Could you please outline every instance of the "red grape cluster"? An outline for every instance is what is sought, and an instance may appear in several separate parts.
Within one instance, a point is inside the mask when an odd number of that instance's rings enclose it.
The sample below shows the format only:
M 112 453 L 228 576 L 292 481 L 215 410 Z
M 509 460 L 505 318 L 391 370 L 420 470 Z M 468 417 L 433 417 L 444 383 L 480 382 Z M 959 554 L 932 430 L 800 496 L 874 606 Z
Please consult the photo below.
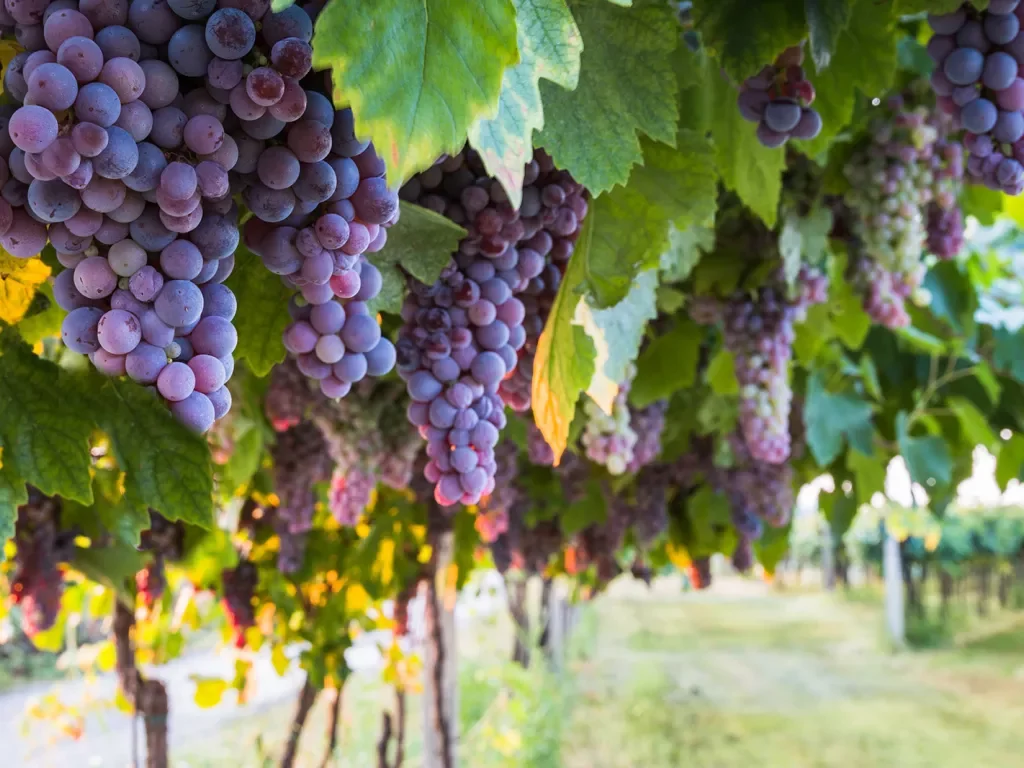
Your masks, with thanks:
M 16 567 L 11 586 L 12 602 L 20 608 L 22 629 L 29 638 L 52 627 L 59 613 L 64 586 L 60 563 L 67 560 L 73 548 L 72 537 L 60 530 L 61 507 L 58 500 L 44 495 L 29 487 L 29 501 L 19 508 L 15 525 Z
M 304 541 L 304 536 L 312 527 L 316 501 L 315 485 L 328 481 L 331 475 L 333 463 L 327 449 L 327 445 L 319 429 L 312 422 L 305 421 L 280 433 L 271 451 L 274 465 L 274 486 L 279 502 L 275 517 L 276 528 L 281 540 L 282 556 L 286 547 L 293 544 L 301 550 L 300 542 Z M 282 572 L 291 572 L 301 566 L 301 555 L 278 559 Z
M 612 405 L 612 413 L 607 413 L 593 400 L 587 399 L 584 404 L 584 412 L 587 418 L 587 423 L 581 439 L 587 456 L 592 461 L 605 467 L 613 476 L 625 473 L 635 458 L 634 450 L 639 437 L 632 427 L 631 413 L 627 400 L 632 380 L 635 375 L 635 367 L 630 367 L 625 381 L 621 383 Z
M 966 3 L 950 14 L 930 15 L 928 20 L 935 34 L 928 43 L 928 50 L 937 66 L 930 79 L 940 108 L 953 116 L 966 131 L 964 145 L 968 152 L 967 173 L 972 180 L 1012 195 L 1019 195 L 1024 189 L 1024 81 L 1020 75 L 1024 62 L 1024 35 L 1020 34 L 1024 10 L 1017 0 L 993 0 L 983 12 Z
M 236 648 L 243 648 L 246 644 L 246 631 L 255 625 L 255 614 L 254 595 L 259 579 L 256 565 L 243 559 L 234 568 L 222 570 L 221 579 L 223 592 L 221 603 L 227 617 L 229 627 L 233 634 Z
M 815 98 L 814 88 L 806 78 L 802 65 L 804 57 L 802 47 L 796 46 L 788 49 L 781 54 L 773 65 L 767 66 L 756 75 L 743 81 L 738 99 L 738 107 L 744 119 L 758 124 L 757 137 L 761 144 L 770 148 L 780 147 L 790 138 L 808 140 L 817 137 L 822 127 L 822 120 L 818 112 L 810 107 Z

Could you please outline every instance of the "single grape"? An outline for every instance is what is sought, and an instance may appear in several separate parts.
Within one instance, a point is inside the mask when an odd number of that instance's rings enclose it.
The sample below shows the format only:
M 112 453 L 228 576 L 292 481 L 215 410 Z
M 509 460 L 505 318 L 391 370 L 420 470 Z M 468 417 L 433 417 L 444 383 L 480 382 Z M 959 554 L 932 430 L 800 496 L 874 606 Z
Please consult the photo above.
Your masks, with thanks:
M 139 319 L 131 312 L 120 309 L 112 309 L 104 314 L 99 322 L 97 331 L 99 343 L 107 352 L 117 355 L 124 355 L 135 349 L 141 340 L 142 331 Z
M 62 322 L 61 337 L 64 344 L 74 352 L 81 354 L 90 354 L 100 348 L 97 334 L 99 321 L 104 314 L 102 310 L 94 307 L 83 306 L 70 311 Z
M 193 391 L 187 397 L 172 403 L 171 411 L 177 419 L 189 429 L 200 434 L 207 432 L 213 425 L 216 418 L 216 411 L 210 399 L 198 391 Z
M 176 402 L 186 399 L 195 389 L 195 377 L 191 368 L 184 362 L 175 361 L 168 364 L 161 371 L 157 379 L 157 389 L 163 397 L 172 402 Z

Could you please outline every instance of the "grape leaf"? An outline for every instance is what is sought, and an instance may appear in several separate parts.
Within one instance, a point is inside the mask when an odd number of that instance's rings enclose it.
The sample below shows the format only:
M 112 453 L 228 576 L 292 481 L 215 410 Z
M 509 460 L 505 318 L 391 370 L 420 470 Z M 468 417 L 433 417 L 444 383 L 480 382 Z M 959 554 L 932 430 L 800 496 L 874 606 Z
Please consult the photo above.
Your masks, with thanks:
M 712 148 L 705 137 L 689 131 L 679 133 L 675 148 L 647 140 L 643 141 L 645 164 L 634 169 L 627 186 L 619 187 L 603 194 L 593 202 L 589 218 L 594 221 L 594 232 L 586 267 L 587 286 L 598 307 L 607 307 L 618 303 L 627 294 L 638 271 L 659 265 L 662 256 L 669 248 L 670 226 L 681 228 L 709 219 L 715 212 L 717 179 L 713 163 Z
M 984 414 L 968 398 L 956 396 L 947 398 L 947 404 L 959 421 L 962 433 L 971 446 L 983 445 L 987 447 L 994 446 L 997 442 L 997 436 L 990 426 Z
M 382 251 L 372 256 L 372 260 L 378 267 L 389 264 L 402 266 L 408 273 L 421 282 L 428 285 L 433 284 L 458 248 L 460 240 L 467 235 L 467 231 L 446 217 L 420 206 L 402 201 L 399 221 L 389 229 L 387 244 Z
M 723 348 L 717 352 L 708 365 L 705 376 L 706 380 L 712 391 L 717 395 L 738 395 L 740 390 L 735 370 L 735 359 L 733 354 Z
M 815 372 L 808 381 L 804 413 L 807 443 L 814 458 L 821 468 L 830 465 L 842 452 L 844 441 L 849 440 L 850 444 L 867 455 L 873 454 L 871 429 L 872 411 L 870 404 L 851 392 L 832 393 L 827 390 L 820 372 Z
M 998 453 L 995 475 L 996 480 L 1000 489 L 1005 490 L 1011 480 L 1020 479 L 1022 466 L 1024 462 L 1024 435 L 1016 434 L 1000 445 Z
M 770 149 L 763 146 L 757 138 L 755 126 L 742 118 L 736 105 L 736 93 L 729 82 L 718 72 L 710 69 L 706 86 L 712 91 L 710 125 L 715 146 L 715 157 L 719 173 L 725 185 L 737 193 L 741 200 L 771 228 L 775 227 L 782 184 L 782 174 L 785 167 L 785 148 Z
M 5 549 L 6 542 L 14 536 L 18 507 L 26 503 L 28 499 L 27 489 L 23 480 L 15 474 L 12 466 L 3 463 L 3 449 L 0 447 L 0 564 L 4 561 L 6 556 Z
M 390 183 L 400 184 L 418 171 L 430 167 L 439 155 L 459 153 L 471 124 L 480 117 L 494 115 L 504 70 L 518 62 L 515 8 L 510 0 L 482 0 L 469 4 L 455 0 L 380 0 L 371 4 L 358 0 L 331 0 L 317 18 L 313 43 L 315 68 L 332 70 L 336 104 L 352 106 L 358 135 L 372 138 L 387 166 Z
M 0 248 L 0 322 L 11 324 L 19 322 L 25 315 L 30 306 L 39 286 L 45 282 L 51 271 L 39 258 L 22 259 L 10 255 Z
M 896 15 L 914 15 L 925 12 L 939 14 L 951 13 L 956 10 L 963 4 L 962 0 L 895 0 L 894 5 Z M 979 7 L 983 4 L 978 3 Z
M 667 398 L 679 390 L 692 387 L 695 382 L 700 346 L 703 335 L 702 330 L 688 318 L 683 318 L 670 330 L 651 341 L 637 359 L 637 374 L 630 391 L 629 400 L 634 406 L 642 408 L 656 401 Z
M 288 303 L 292 292 L 284 285 L 279 277 L 265 268 L 258 257 L 246 248 L 239 248 L 235 253 L 236 263 L 235 268 L 225 283 L 236 295 L 238 308 L 233 322 L 238 332 L 238 345 L 234 353 L 236 358 L 246 360 L 250 369 L 259 376 L 266 376 L 273 366 L 286 358 L 286 352 L 282 339 L 282 333 L 291 321 L 288 312 Z
M 535 356 L 532 389 L 533 412 L 536 423 L 548 444 L 553 448 L 556 466 L 567 446 L 569 432 L 580 393 L 590 382 L 594 374 L 596 353 L 594 344 L 582 328 L 573 323 L 585 278 L 585 265 L 593 228 L 592 218 L 587 216 L 576 246 L 574 257 L 570 260 L 544 329 L 539 339 Z
M 110 534 L 123 543 L 136 548 L 141 540 L 141 532 L 151 526 L 150 511 L 143 505 L 133 505 L 121 489 L 121 472 L 116 469 L 98 469 L 95 474 L 93 483 L 94 503 L 84 505 L 64 499 L 61 520 L 62 526 L 67 529 L 75 528 L 94 541 L 99 541 L 103 536 Z
M 801 0 L 761 0 L 753 5 L 746 0 L 694 0 L 694 19 L 703 43 L 714 52 L 726 73 L 738 84 L 772 63 L 783 50 L 800 42 L 806 35 L 804 4 Z
M 373 314 L 384 312 L 395 314 L 400 313 L 406 288 L 406 278 L 396 265 L 390 264 L 377 264 L 382 276 L 382 287 L 377 296 L 367 302 L 369 310 Z
M 662 254 L 660 265 L 665 282 L 681 282 L 687 278 L 699 264 L 705 253 L 713 251 L 715 242 L 715 232 L 713 226 L 691 225 L 683 230 L 673 225 L 669 227 L 669 248 Z
M 169 520 L 179 520 L 206 528 L 213 525 L 212 492 L 212 465 L 209 448 L 205 440 L 180 424 L 155 396 L 133 382 L 109 379 L 94 393 L 95 417 L 101 428 L 109 435 L 113 451 L 119 465 L 125 473 L 125 495 L 131 503 L 155 509 Z
M 570 91 L 577 88 L 583 44 L 579 29 L 564 0 L 513 0 L 516 6 L 520 63 L 505 71 L 496 115 L 492 118 L 480 118 L 469 129 L 469 141 L 479 154 L 488 172 L 501 182 L 513 206 L 519 208 L 521 203 L 524 167 L 533 156 L 533 133 L 544 127 L 544 115 L 539 86 L 539 78 L 545 78 Z
M 658 276 L 656 268 L 639 273 L 628 294 L 615 306 L 604 309 L 594 309 L 587 298 L 579 303 L 574 321 L 583 327 L 596 347 L 595 372 L 586 390 L 588 395 L 607 413 L 611 413 L 614 399 L 618 393 L 620 384 L 625 381 L 629 366 L 636 359 L 647 323 L 657 316 L 656 299 Z
M 93 428 L 93 422 L 69 374 L 50 361 L 37 357 L 12 329 L 0 333 L 0 443 L 3 447 L 3 461 L 12 473 L 48 495 L 59 495 L 85 503 L 92 501 L 89 446 L 88 441 Z
M 846 458 L 847 468 L 854 474 L 854 490 L 860 504 L 870 503 L 872 498 L 875 493 L 884 491 L 884 487 L 888 461 L 886 457 L 870 456 L 858 451 L 848 451 Z
M 884 96 L 897 72 L 895 31 L 888 4 L 879 4 L 872 0 L 852 0 L 852 9 L 848 25 L 840 33 L 835 44 L 835 52 L 826 70 L 818 66 L 817 71 L 808 73 L 817 95 L 813 107 L 820 113 L 823 123 L 822 131 L 815 140 L 794 143 L 796 147 L 812 157 L 828 149 L 829 145 L 850 121 L 853 116 L 857 90 L 870 98 Z
M 567 505 L 559 518 L 561 529 L 566 536 L 570 536 L 593 524 L 598 524 L 605 521 L 608 513 L 604 495 L 601 490 L 600 483 L 594 479 L 588 479 L 583 486 L 584 493 L 582 497 Z
M 820 70 L 829 66 L 836 42 L 839 35 L 849 22 L 851 11 L 850 0 L 805 0 L 805 10 L 807 21 L 811 54 L 816 67 Z
M 638 0 L 631 9 L 618 7 L 603 0 L 575 0 L 570 4 L 585 41 L 579 84 L 573 92 L 546 81 L 540 84 L 545 111 L 545 126 L 535 141 L 550 154 L 558 166 L 568 171 L 595 196 L 627 181 L 632 167 L 643 160 L 638 131 L 668 145 L 675 142 L 678 115 L 676 99 L 677 90 L 672 54 L 679 41 L 679 27 L 672 5 L 655 0 Z
M 45 306 L 43 310 L 35 314 L 30 314 L 23 318 L 17 325 L 18 332 L 27 343 L 34 344 L 46 338 L 59 336 L 63 319 L 67 313 L 56 302 L 53 295 L 52 287 L 47 281 L 39 286 L 33 302 L 45 301 Z
M 902 410 L 896 417 L 896 433 L 899 447 L 913 481 L 926 487 L 936 484 L 943 485 L 949 484 L 952 478 L 953 465 L 946 442 L 940 437 L 935 436 L 919 437 L 911 437 L 909 433 L 908 414 Z

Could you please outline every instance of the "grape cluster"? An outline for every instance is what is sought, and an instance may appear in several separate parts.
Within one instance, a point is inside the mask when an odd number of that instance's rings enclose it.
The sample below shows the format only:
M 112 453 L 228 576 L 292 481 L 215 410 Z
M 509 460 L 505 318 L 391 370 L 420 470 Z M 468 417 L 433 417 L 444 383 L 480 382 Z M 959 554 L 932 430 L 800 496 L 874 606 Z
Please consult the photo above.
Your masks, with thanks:
M 638 437 L 631 424 L 631 414 L 627 399 L 632 380 L 635 375 L 635 367 L 631 366 L 627 373 L 626 380 L 620 384 L 618 392 L 612 404 L 612 412 L 608 415 L 593 400 L 587 399 L 584 405 L 584 412 L 587 418 L 587 423 L 581 439 L 587 456 L 592 461 L 605 467 L 613 476 L 625 473 L 635 458 L 634 451 L 638 441 Z
M 366 380 L 359 385 L 351 397 L 338 401 L 323 399 L 312 409 L 312 418 L 324 437 L 329 455 L 335 464 L 329 495 L 329 506 L 336 520 L 343 525 L 354 526 L 371 502 L 378 480 L 399 491 L 408 487 L 422 444 L 400 409 L 394 409 L 393 404 L 400 397 L 401 383 Z
M 367 304 L 381 292 L 382 274 L 363 254 L 379 251 L 386 243 L 386 229 L 399 219 L 398 195 L 387 187 L 383 164 L 371 143 L 355 140 L 351 109 L 308 111 L 306 116 L 286 129 L 290 142 L 294 131 L 301 137 L 285 146 L 269 146 L 259 157 L 257 173 L 261 183 L 246 189 L 246 201 L 255 214 L 245 227 L 245 241 L 270 271 L 281 276 L 287 285 L 299 291 L 288 306 L 292 321 L 283 335 L 285 347 L 296 358 L 302 374 L 318 382 L 322 392 L 330 398 L 341 398 L 367 376 L 382 376 L 394 368 L 395 348 L 383 335 Z M 311 153 L 306 149 L 312 142 L 317 150 Z M 314 177 L 307 185 L 302 182 L 306 176 Z M 307 133 L 315 132 L 315 142 Z
M 852 186 L 845 200 L 855 217 L 852 228 L 857 240 L 855 251 L 860 254 L 853 265 L 853 281 L 864 297 L 865 308 L 874 321 L 891 328 L 903 327 L 910 322 L 904 303 L 920 288 L 926 270 L 921 260 L 926 247 L 940 258 L 953 258 L 963 245 L 963 218 L 956 201 L 964 174 L 963 145 L 946 137 L 950 129 L 948 120 L 922 106 L 910 109 L 901 94 L 886 100 L 882 115 L 871 121 L 868 143 L 856 151 L 843 170 Z
M 636 473 L 654 462 L 662 451 L 662 436 L 666 423 L 666 416 L 668 409 L 668 401 L 658 401 L 642 409 L 636 409 L 631 412 L 631 429 L 637 437 L 633 450 L 633 457 L 627 466 L 627 472 Z
M 937 66 L 930 79 L 940 108 L 952 115 L 966 131 L 964 145 L 969 154 L 966 166 L 968 176 L 974 181 L 1011 195 L 1017 195 L 1024 191 L 1024 80 L 1020 75 L 1024 60 L 1024 35 L 1020 34 L 1024 10 L 1017 0 L 993 0 L 985 11 L 979 11 L 967 2 L 950 14 L 928 16 L 929 23 L 935 33 L 928 44 L 928 50 Z
M 554 466 L 554 452 L 535 423 L 531 419 L 527 426 L 527 451 L 530 463 L 536 466 Z
M 524 322 L 526 342 L 518 351 L 518 362 L 512 374 L 502 381 L 499 392 L 506 405 L 519 413 L 531 408 L 533 365 L 538 341 L 546 323 L 589 208 L 585 189 L 574 182 L 570 174 L 557 170 L 549 156 L 541 150 L 537 150 L 533 159 L 526 169 L 520 216 L 527 221 L 527 231 L 537 228 L 535 233 L 517 246 L 521 252 L 530 251 L 544 259 L 545 265 L 542 271 L 531 279 L 519 296 L 526 311 Z M 527 254 L 527 259 L 532 260 L 532 254 Z
M 755 559 L 751 540 L 745 537 L 741 536 L 737 542 L 731 557 L 731 563 L 736 570 L 744 573 L 750 570 L 753 566 Z
M 145 610 L 149 611 L 163 595 L 166 585 L 166 580 L 164 570 L 164 563 L 162 558 L 156 558 L 135 574 L 137 594 Z
M 740 423 L 749 452 L 757 461 L 780 464 L 790 456 L 789 422 L 792 396 L 788 369 L 795 337 L 793 324 L 803 319 L 809 306 L 827 301 L 828 277 L 805 264 L 796 278 L 797 295 L 790 299 L 780 279 L 771 280 L 755 292 L 740 291 L 725 302 L 706 300 L 694 303 L 691 314 L 698 323 L 719 322 L 722 328 L 725 346 L 734 355 L 736 375 L 740 386 Z
M 316 501 L 315 485 L 328 481 L 331 475 L 332 463 L 323 437 L 317 427 L 310 422 L 305 421 L 278 434 L 272 452 L 274 467 L 274 486 L 279 502 L 275 515 L 275 528 L 281 540 L 281 555 L 278 563 L 283 572 L 292 572 L 301 566 L 301 554 L 284 557 L 286 547 L 303 551 L 304 536 L 312 527 Z
M 73 548 L 73 537 L 60 529 L 61 506 L 58 500 L 44 495 L 30 487 L 28 503 L 19 507 L 15 527 L 15 540 L 17 547 L 15 562 L 16 569 L 11 585 L 12 601 L 21 609 L 21 626 L 26 635 L 31 637 L 52 627 L 59 614 L 64 585 L 59 563 L 67 560 Z
M 275 431 L 283 432 L 303 421 L 314 399 L 306 378 L 298 368 L 295 361 L 290 360 L 274 366 L 270 374 L 266 392 L 263 399 L 264 410 L 268 420 Z
M 484 542 L 490 544 L 494 542 L 508 530 L 510 511 L 519 499 L 520 491 L 516 482 L 519 470 L 518 459 L 518 448 L 512 441 L 506 440 L 498 444 L 495 450 L 495 458 L 497 465 L 494 491 L 481 499 L 475 522 L 475 527 Z
M 412 399 L 407 416 L 427 442 L 426 478 L 435 485 L 435 499 L 439 505 L 474 504 L 494 490 L 495 458 L 493 452 L 506 419 L 498 385 L 517 367 L 517 352 L 526 343 L 525 306 L 516 296 L 544 269 L 544 259 L 535 250 L 517 247 L 519 242 L 536 234 L 539 221 L 525 220 L 509 203 L 501 185 L 489 178 L 477 153 L 466 150 L 417 175 L 403 190 L 403 196 L 445 215 L 468 230 L 455 256 L 432 286 L 410 279 L 410 290 L 402 309 L 403 326 L 398 340 L 398 370 Z
M 761 144 L 770 148 L 780 147 L 790 138 L 809 140 L 817 137 L 822 128 L 822 120 L 818 112 L 810 107 L 815 98 L 814 88 L 806 78 L 802 65 L 804 56 L 802 47 L 790 47 L 780 55 L 776 61 L 742 83 L 738 100 L 739 111 L 744 119 L 758 124 L 757 137 Z
M 246 560 L 242 560 L 233 568 L 223 570 L 221 576 L 223 592 L 221 603 L 228 620 L 229 627 L 233 633 L 235 646 L 240 649 L 246 646 L 246 631 L 255 625 L 255 615 L 254 594 L 259 580 L 256 565 Z

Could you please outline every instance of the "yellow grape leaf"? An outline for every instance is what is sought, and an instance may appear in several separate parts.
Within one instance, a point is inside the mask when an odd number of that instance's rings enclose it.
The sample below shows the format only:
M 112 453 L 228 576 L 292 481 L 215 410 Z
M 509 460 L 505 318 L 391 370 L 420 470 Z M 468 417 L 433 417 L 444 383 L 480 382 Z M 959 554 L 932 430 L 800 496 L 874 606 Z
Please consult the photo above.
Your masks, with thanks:
M 102 644 L 95 658 L 95 662 L 99 670 L 106 672 L 110 671 L 115 668 L 116 658 L 116 653 L 115 648 L 112 642 L 108 641 Z
M 39 285 L 49 277 L 51 270 L 39 258 L 22 259 L 13 257 L 0 248 L 0 321 L 10 324 L 15 324 L 23 318 L 30 305 Z
M 228 682 L 222 679 L 216 678 L 204 678 L 192 675 L 190 679 L 196 683 L 196 687 L 194 698 L 196 705 L 203 709 L 211 708 L 219 704 L 229 686 Z
M 290 661 L 287 656 L 283 645 L 276 645 L 273 649 L 271 655 L 271 662 L 273 667 L 279 676 L 283 676 L 290 666 Z
M 355 584 L 351 584 L 346 591 L 345 602 L 346 612 L 350 615 L 361 615 L 368 607 L 371 601 L 368 593 L 361 585 Z

